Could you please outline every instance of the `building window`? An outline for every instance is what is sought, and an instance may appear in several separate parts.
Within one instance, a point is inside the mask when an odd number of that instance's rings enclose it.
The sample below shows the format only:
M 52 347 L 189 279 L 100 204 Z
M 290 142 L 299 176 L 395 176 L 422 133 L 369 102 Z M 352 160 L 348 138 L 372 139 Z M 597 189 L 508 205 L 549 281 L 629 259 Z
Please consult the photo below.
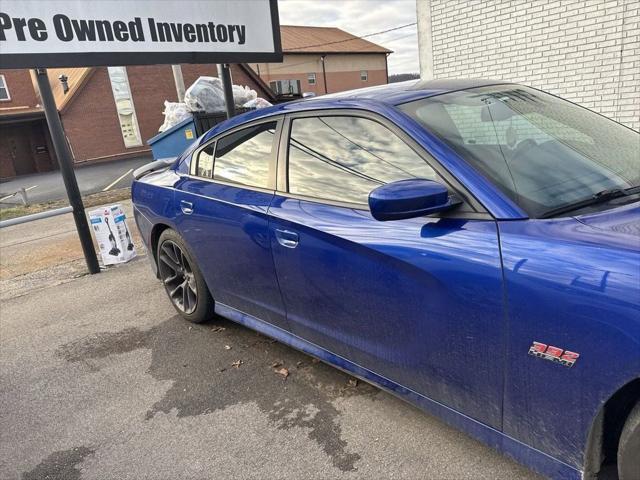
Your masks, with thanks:
M 308 73 L 308 77 L 307 75 L 309 85 L 315 85 L 316 83 L 316 73 Z
M 5 77 L 4 75 L 0 75 L 0 101 L 9 101 L 10 97 L 6 82 Z
M 301 95 L 301 84 L 300 80 L 279 80 L 270 82 L 270 86 L 273 92 L 279 95 Z
M 120 124 L 121 131 L 125 146 L 127 148 L 142 146 L 142 142 L 131 91 L 128 79 L 127 72 L 125 67 L 108 67 L 108 71 L 117 112 Z
M 364 70 L 360 72 L 360 77 L 361 81 L 365 81 L 364 82 L 368 81 L 368 71 Z

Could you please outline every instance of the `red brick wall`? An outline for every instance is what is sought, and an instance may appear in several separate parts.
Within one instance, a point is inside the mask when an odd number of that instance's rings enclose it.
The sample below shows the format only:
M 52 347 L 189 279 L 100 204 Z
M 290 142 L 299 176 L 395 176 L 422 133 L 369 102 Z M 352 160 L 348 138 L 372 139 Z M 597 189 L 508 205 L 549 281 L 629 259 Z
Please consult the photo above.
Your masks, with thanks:
M 184 64 L 181 65 L 185 87 L 186 89 L 201 76 L 208 76 L 217 77 L 217 68 L 215 64 L 204 64 L 200 65 L 194 64 Z
M 170 65 L 154 65 L 150 66 L 127 66 L 127 71 L 137 118 L 144 146 L 126 149 L 121 133 L 119 121 L 108 75 L 107 68 L 96 68 L 82 90 L 78 92 L 62 113 L 65 130 L 70 142 L 76 162 L 127 157 L 127 156 L 145 154 L 149 149 L 145 141 L 156 135 L 164 120 L 164 100 L 177 102 L 177 95 Z M 200 76 L 217 76 L 216 65 L 181 65 L 186 89 Z M 232 76 L 234 83 L 249 86 L 255 90 L 260 88 L 235 64 L 232 68 Z
M 126 67 L 133 100 L 143 143 L 147 149 L 146 141 L 159 133 L 158 129 L 164 123 L 164 100 L 173 102 L 177 101 L 177 96 L 171 65 L 153 65 L 151 66 L 138 66 Z
M 11 98 L 9 101 L 0 101 L 0 108 L 28 106 L 26 107 L 35 107 L 38 103 L 38 99 L 35 93 L 29 70 L 19 70 L 9 69 L 7 70 L 0 70 L 0 74 L 4 75 L 6 84 Z
M 84 86 L 67 105 L 61 115 L 66 134 L 69 140 L 75 161 L 79 162 L 102 157 L 109 157 L 115 155 L 126 155 L 130 152 L 139 152 L 147 147 L 130 149 L 125 148 L 121 133 L 119 122 L 110 82 L 106 68 L 96 68 Z M 137 103 L 135 97 L 133 103 Z

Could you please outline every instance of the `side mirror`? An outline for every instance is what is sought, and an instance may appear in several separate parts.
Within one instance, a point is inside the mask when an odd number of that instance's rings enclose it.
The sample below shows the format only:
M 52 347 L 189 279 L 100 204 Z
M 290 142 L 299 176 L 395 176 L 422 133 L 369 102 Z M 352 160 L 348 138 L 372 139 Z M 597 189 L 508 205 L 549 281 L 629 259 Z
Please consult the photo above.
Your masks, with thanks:
M 445 186 L 435 181 L 423 179 L 407 179 L 386 184 L 374 189 L 369 195 L 368 203 L 373 217 L 377 220 L 382 221 L 395 220 L 419 217 L 450 209 L 458 206 L 461 202 L 450 197 Z

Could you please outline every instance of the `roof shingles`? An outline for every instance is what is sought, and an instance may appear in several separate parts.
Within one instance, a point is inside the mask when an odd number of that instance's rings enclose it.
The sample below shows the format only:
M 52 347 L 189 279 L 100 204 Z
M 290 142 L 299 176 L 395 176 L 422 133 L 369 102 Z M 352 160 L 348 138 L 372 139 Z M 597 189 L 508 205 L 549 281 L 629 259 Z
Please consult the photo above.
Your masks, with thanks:
M 322 27 L 300 26 L 283 25 L 280 29 L 283 52 L 288 54 L 295 53 L 392 53 L 392 51 L 369 41 L 334 27 Z
M 334 27 L 289 26 L 284 24 L 281 28 L 281 34 L 283 53 L 391 53 L 392 51 L 366 40 Z M 47 71 L 53 94 L 58 109 L 62 111 L 77 92 L 81 90 L 94 68 L 84 67 L 82 68 L 51 68 Z M 62 74 L 67 75 L 69 90 L 66 94 L 58 78 Z
M 94 69 L 87 67 L 80 68 L 51 68 L 47 69 L 47 73 L 54 97 L 58 110 L 63 110 L 67 104 L 73 97 L 76 92 L 80 90 L 92 71 Z M 58 77 L 63 74 L 67 76 L 67 83 L 70 89 L 66 94 Z

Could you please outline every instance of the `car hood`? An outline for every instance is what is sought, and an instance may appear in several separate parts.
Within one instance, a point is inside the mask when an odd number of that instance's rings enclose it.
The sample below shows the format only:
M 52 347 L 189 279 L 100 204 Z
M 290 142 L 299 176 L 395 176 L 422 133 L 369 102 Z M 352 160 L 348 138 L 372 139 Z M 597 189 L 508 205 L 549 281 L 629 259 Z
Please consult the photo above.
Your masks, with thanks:
M 634 202 L 634 203 L 602 212 L 577 216 L 575 219 L 585 225 L 602 232 L 604 237 L 603 240 L 608 241 L 617 245 L 636 250 L 640 250 L 640 202 Z

